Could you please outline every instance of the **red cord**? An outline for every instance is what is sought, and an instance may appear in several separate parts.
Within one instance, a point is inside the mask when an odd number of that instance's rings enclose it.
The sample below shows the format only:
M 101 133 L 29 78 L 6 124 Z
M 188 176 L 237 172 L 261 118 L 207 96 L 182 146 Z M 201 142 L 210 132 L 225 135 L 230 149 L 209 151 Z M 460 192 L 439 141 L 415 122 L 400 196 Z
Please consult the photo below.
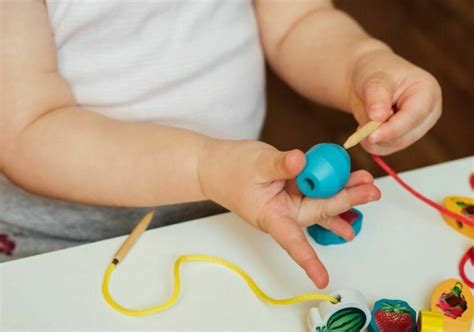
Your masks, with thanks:
M 458 267 L 461 278 L 470 288 L 474 288 L 474 281 L 471 281 L 467 276 L 465 270 L 465 266 L 468 260 L 470 260 L 471 264 L 474 265 L 474 246 L 470 248 L 469 248 L 462 258 L 460 262 Z
M 425 203 L 429 205 L 437 210 L 441 213 L 467 225 L 474 227 L 474 219 L 472 220 L 466 216 L 453 212 L 449 210 L 443 206 L 429 199 L 418 192 L 401 179 L 394 170 L 389 167 L 378 155 L 372 155 L 372 157 L 377 164 L 389 175 L 404 188 L 410 193 Z

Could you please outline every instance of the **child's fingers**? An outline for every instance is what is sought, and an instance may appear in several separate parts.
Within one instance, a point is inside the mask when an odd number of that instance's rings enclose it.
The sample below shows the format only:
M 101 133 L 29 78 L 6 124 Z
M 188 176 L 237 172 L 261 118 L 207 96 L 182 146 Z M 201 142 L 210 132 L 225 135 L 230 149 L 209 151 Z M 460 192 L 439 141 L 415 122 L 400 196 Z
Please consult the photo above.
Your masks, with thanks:
M 329 279 L 328 273 L 324 266 L 307 240 L 302 230 L 292 218 L 280 217 L 267 221 L 265 224 L 264 230 L 271 235 L 274 240 L 285 250 L 295 262 L 303 268 L 309 277 L 318 288 L 323 288 L 327 286 Z
M 386 147 L 397 147 L 398 149 L 402 149 L 407 147 L 414 142 L 423 137 L 426 133 L 437 121 L 439 116 L 434 113 L 430 113 L 417 127 L 403 135 L 394 139 L 385 142 L 381 142 L 379 146 Z
M 352 240 L 355 236 L 354 230 L 353 229 L 349 223 L 340 217 L 338 216 L 336 217 L 331 217 L 327 219 L 320 222 L 319 223 L 321 226 L 331 231 L 337 235 L 342 237 L 347 241 L 348 241 Z
M 348 188 L 360 185 L 360 184 L 364 184 L 373 183 L 373 176 L 368 172 L 364 170 L 354 171 L 350 176 L 349 179 L 344 188 Z
M 302 201 L 297 219 L 298 223 L 302 226 L 308 226 L 338 215 L 347 211 L 354 206 L 363 204 L 380 199 L 381 195 L 379 189 L 372 184 L 362 184 L 357 186 L 343 189 L 336 195 L 327 199 L 313 199 L 306 197 Z
M 304 168 L 306 161 L 304 153 L 297 149 L 285 152 L 283 152 L 276 150 L 265 150 L 261 152 L 257 161 L 257 170 L 259 178 L 262 182 L 268 182 L 280 180 L 285 180 L 293 178 Z
M 357 186 L 362 184 L 373 183 L 373 176 L 368 172 L 364 170 L 360 170 L 352 173 L 346 185 L 344 186 L 347 188 Z M 291 180 L 287 182 L 286 189 L 289 194 L 294 195 L 301 195 L 301 193 L 298 188 L 295 180 Z
M 434 108 L 436 98 L 433 91 L 426 89 L 415 89 L 417 90 L 405 92 L 410 96 L 401 96 L 400 110 L 396 113 L 386 122 L 379 127 L 374 133 L 370 135 L 368 139 L 370 143 L 374 143 L 387 142 L 407 134 L 420 126 L 430 114 L 432 112 L 437 112 L 436 108 Z
M 391 115 L 392 109 L 392 101 L 394 93 L 394 86 L 389 77 L 384 72 L 376 72 L 365 82 L 363 89 L 363 97 L 368 115 L 371 120 L 380 121 L 384 121 Z
M 441 113 L 432 112 L 424 121 L 423 123 L 413 130 L 402 136 L 385 142 L 375 143 L 370 143 L 369 141 L 365 140 L 361 143 L 365 150 L 372 154 L 383 155 L 387 155 L 405 148 L 407 147 L 419 139 L 435 124 L 439 117 Z

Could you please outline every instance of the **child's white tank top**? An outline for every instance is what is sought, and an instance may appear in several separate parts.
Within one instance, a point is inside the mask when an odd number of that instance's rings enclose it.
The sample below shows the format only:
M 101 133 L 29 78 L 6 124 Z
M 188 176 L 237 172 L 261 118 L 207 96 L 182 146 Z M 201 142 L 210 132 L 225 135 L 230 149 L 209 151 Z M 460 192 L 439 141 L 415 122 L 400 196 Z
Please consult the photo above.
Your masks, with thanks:
M 79 104 L 111 117 L 135 121 L 150 121 L 186 128 L 216 137 L 232 139 L 257 138 L 264 117 L 264 64 L 258 38 L 258 31 L 250 0 L 46 0 L 56 44 L 60 71 L 70 84 Z M 12 259 L 129 233 L 135 223 L 144 214 L 144 209 L 109 208 L 69 203 L 41 197 L 25 192 L 11 183 L 0 173 L 0 231 L 4 244 L 17 243 L 11 256 L 4 256 L 0 249 L 0 261 Z M 157 216 L 153 227 L 201 217 L 224 211 L 209 201 L 156 208 Z
M 86 108 L 114 118 L 136 121 L 149 121 L 189 129 L 215 137 L 231 139 L 243 139 L 256 138 L 260 131 L 264 116 L 265 105 L 264 92 L 264 64 L 252 2 L 246 0 L 46 0 L 50 21 L 56 44 L 60 72 L 70 84 L 78 103 Z

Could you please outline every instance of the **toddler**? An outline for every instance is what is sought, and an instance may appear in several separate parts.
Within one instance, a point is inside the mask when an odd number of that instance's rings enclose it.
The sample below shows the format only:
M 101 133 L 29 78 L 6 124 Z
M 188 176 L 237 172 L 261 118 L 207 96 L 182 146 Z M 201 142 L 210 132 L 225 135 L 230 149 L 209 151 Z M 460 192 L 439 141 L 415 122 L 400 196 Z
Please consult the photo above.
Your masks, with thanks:
M 157 207 L 157 221 L 161 225 L 212 214 L 228 209 L 256 228 L 269 234 L 305 271 L 317 287 L 325 287 L 329 281 L 328 273 L 305 237 L 302 227 L 317 223 L 350 240 L 354 237 L 352 228 L 338 216 L 352 207 L 378 200 L 380 195 L 371 175 L 364 171 L 353 172 L 346 188 L 330 199 L 312 199 L 302 196 L 295 187 L 294 178 L 305 166 L 305 155 L 301 150 L 281 151 L 257 140 L 265 114 L 264 67 L 265 61 L 294 89 L 309 99 L 352 113 L 360 125 L 372 120 L 387 121 L 362 144 L 368 152 L 384 155 L 403 149 L 422 137 L 434 124 L 441 114 L 441 90 L 433 76 L 398 56 L 384 43 L 372 38 L 348 15 L 336 9 L 329 0 L 91 0 L 1 0 L 0 167 L 0 233 L 4 259 L 24 256 L 127 233 L 148 207 Z

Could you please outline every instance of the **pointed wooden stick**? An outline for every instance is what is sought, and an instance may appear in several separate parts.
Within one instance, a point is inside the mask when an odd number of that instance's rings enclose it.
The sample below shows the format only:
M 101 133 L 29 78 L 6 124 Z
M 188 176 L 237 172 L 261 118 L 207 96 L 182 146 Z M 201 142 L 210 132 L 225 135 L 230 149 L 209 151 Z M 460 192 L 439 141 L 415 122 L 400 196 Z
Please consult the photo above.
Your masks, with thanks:
M 383 122 L 374 121 L 370 121 L 363 126 L 361 127 L 354 133 L 349 137 L 343 145 L 345 149 L 348 149 L 356 145 L 365 138 L 375 131 L 382 123 Z
M 147 228 L 152 220 L 154 215 L 154 211 L 152 210 L 147 213 L 138 223 L 134 228 L 123 244 L 121 246 L 116 253 L 113 261 L 115 265 L 122 261 L 133 246 L 139 238 Z

